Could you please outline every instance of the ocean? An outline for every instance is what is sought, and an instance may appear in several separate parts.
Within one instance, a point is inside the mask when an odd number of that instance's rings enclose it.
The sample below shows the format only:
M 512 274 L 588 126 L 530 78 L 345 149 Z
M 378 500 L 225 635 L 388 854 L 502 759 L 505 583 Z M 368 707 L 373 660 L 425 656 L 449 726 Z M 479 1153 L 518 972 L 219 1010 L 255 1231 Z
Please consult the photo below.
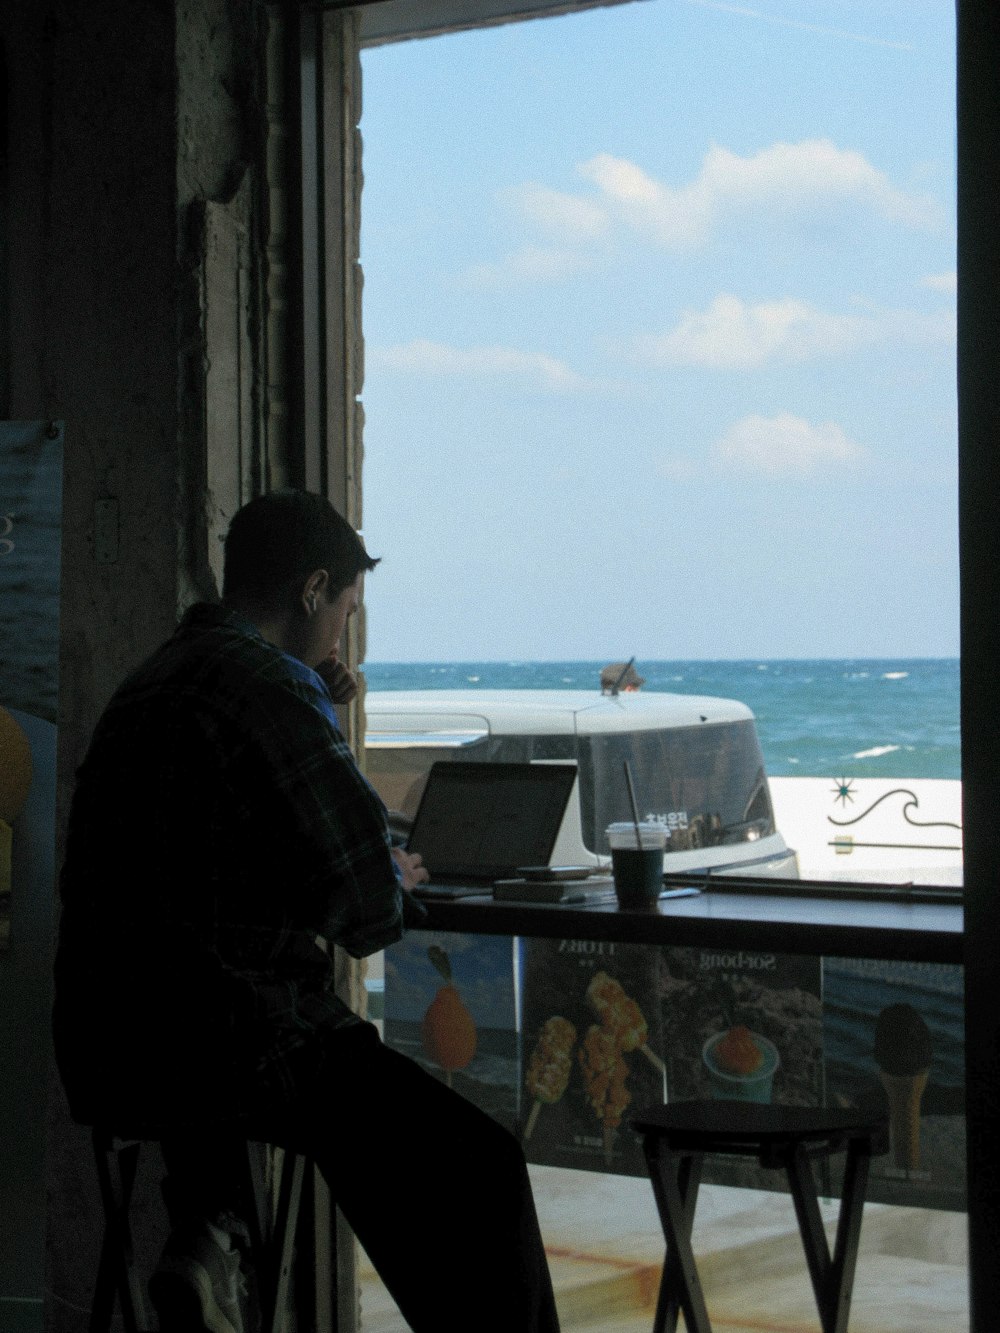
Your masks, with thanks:
M 959 659 L 918 659 L 635 661 L 636 670 L 645 678 L 644 690 L 716 696 L 739 700 L 753 710 L 769 776 L 838 777 L 849 770 L 853 777 L 961 779 Z M 368 689 L 598 689 L 602 662 L 510 662 L 365 663 Z

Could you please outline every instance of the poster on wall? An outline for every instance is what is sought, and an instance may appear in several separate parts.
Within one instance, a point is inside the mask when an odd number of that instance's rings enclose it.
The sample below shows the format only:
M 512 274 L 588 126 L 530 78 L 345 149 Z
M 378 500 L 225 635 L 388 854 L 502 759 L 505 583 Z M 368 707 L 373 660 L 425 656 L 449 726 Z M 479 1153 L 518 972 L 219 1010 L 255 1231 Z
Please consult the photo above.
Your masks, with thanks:
M 518 1131 L 529 1163 L 638 1176 L 647 1175 L 640 1140 L 627 1126 L 633 1112 L 663 1101 L 665 1069 L 656 982 L 657 952 L 647 946 L 571 939 L 521 940 L 522 1015 L 521 1117 Z
M 669 948 L 661 952 L 659 980 L 663 1030 L 668 1056 L 667 1081 L 669 1102 L 699 1099 L 732 1099 L 760 1103 L 811 1106 L 823 1104 L 823 1043 L 820 959 L 743 949 Z M 738 1158 L 706 1158 L 704 1179 L 709 1182 L 775 1190 L 786 1188 L 784 1173 L 764 1170 L 754 1160 Z
M 517 1114 L 518 1052 L 514 982 L 513 940 L 508 937 L 492 937 L 414 930 L 385 950 L 384 1041 L 416 1061 L 433 1075 L 448 1084 L 508 1129 L 513 1131 Z
M 873 1160 L 867 1198 L 878 1202 L 962 1211 L 966 1208 L 966 1172 L 963 973 L 961 965 L 830 958 L 824 960 L 824 1047 L 827 1093 L 830 1104 L 887 1114 L 890 1130 L 890 1152 Z
M 0 950 L 10 944 L 12 900 L 19 892 L 51 892 L 52 885 L 34 882 L 52 874 L 58 671 L 58 642 L 62 469 L 62 427 L 56 422 L 0 422 Z

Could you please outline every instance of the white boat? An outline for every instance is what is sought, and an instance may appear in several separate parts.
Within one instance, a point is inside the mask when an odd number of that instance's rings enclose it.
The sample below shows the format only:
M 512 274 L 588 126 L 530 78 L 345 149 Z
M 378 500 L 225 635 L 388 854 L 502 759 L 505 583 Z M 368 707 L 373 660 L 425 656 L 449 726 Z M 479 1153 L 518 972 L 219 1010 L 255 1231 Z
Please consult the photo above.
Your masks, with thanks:
M 579 772 L 553 855 L 553 864 L 606 865 L 609 853 L 604 831 L 610 823 L 633 818 L 623 764 L 628 761 L 642 818 L 659 822 L 668 833 L 665 872 L 797 877 L 797 857 L 777 828 L 753 713 L 742 703 L 720 698 L 663 693 L 534 690 L 370 691 L 365 698 L 367 774 L 403 829 L 414 816 L 431 763 L 455 759 L 490 762 L 576 762 Z

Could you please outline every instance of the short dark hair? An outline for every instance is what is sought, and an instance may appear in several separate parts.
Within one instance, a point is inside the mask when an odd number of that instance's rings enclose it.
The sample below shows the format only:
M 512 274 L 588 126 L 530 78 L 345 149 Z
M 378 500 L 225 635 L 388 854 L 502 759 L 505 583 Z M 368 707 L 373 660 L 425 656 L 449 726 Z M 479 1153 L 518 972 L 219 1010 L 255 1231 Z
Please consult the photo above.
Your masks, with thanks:
M 374 568 L 380 561 L 369 556 L 359 535 L 324 496 L 295 489 L 273 490 L 245 504 L 232 519 L 224 543 L 223 597 L 241 596 L 266 603 L 299 592 L 308 575 L 317 569 L 326 569 L 329 575 L 328 597 L 335 597 L 361 574 Z

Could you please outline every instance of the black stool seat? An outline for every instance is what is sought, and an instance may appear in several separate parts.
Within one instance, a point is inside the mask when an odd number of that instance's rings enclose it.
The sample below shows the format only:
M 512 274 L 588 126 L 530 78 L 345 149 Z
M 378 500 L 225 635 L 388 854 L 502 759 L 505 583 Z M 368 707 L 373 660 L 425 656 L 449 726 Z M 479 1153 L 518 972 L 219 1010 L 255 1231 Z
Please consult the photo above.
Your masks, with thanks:
M 105 1218 L 105 1227 L 89 1327 L 90 1333 L 110 1333 L 116 1300 L 120 1307 L 124 1333 L 151 1333 L 152 1326 L 146 1307 L 145 1293 L 135 1260 L 129 1213 L 140 1154 L 145 1143 L 162 1138 L 162 1132 L 133 1127 L 118 1133 L 103 1125 L 92 1129 L 95 1160 Z M 286 1150 L 273 1187 L 275 1198 L 273 1209 L 264 1177 L 261 1144 L 248 1140 L 246 1186 L 251 1259 L 257 1279 L 261 1333 L 283 1333 L 298 1217 L 303 1186 L 311 1162 L 304 1156 Z
M 645 1108 L 632 1117 L 631 1127 L 640 1134 L 667 1246 L 653 1333 L 674 1333 L 681 1310 L 689 1333 L 712 1333 L 690 1242 L 704 1155 L 709 1154 L 752 1156 L 766 1169 L 783 1169 L 787 1175 L 824 1333 L 846 1333 L 870 1158 L 888 1151 L 888 1125 L 884 1119 L 836 1109 L 769 1105 L 731 1100 L 682 1102 Z M 847 1152 L 835 1249 L 831 1256 L 822 1220 L 811 1159 Z
M 888 1124 L 878 1117 L 860 1116 L 857 1112 L 818 1107 L 770 1105 L 730 1100 L 679 1102 L 647 1108 L 632 1118 L 632 1127 L 636 1132 L 665 1135 L 675 1149 L 687 1147 L 698 1151 L 755 1156 L 784 1151 L 797 1142 L 811 1149 L 832 1153 L 846 1148 L 849 1140 L 860 1137 L 884 1144 L 872 1153 L 878 1155 L 888 1150 Z

